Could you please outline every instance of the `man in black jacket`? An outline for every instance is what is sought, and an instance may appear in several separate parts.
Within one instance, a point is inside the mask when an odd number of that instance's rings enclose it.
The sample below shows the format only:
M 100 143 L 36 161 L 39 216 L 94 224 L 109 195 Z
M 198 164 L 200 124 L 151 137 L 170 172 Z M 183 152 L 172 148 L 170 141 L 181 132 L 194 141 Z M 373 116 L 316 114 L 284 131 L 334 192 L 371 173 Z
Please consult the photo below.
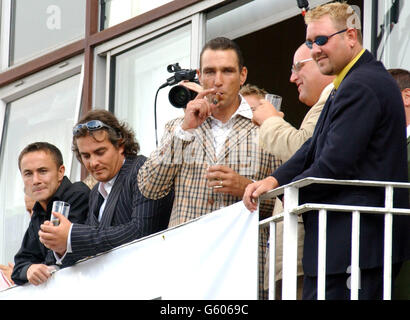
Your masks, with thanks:
M 69 221 L 80 223 L 85 220 L 88 209 L 89 188 L 82 182 L 71 183 L 69 179 L 64 175 L 65 169 L 62 156 L 60 150 L 53 145 L 46 142 L 35 142 L 24 148 L 20 154 L 18 163 L 25 188 L 25 192 L 28 196 L 36 201 L 33 208 L 32 217 L 28 228 L 24 236 L 21 248 L 15 256 L 15 266 L 12 274 L 12 278 L 15 283 L 20 285 L 29 282 L 35 285 L 38 285 L 46 281 L 51 275 L 49 266 L 55 264 L 55 260 L 52 252 L 45 247 L 39 240 L 38 233 L 40 229 L 40 225 L 46 220 L 50 220 L 51 211 L 53 202 L 57 200 L 68 202 L 70 206 Z

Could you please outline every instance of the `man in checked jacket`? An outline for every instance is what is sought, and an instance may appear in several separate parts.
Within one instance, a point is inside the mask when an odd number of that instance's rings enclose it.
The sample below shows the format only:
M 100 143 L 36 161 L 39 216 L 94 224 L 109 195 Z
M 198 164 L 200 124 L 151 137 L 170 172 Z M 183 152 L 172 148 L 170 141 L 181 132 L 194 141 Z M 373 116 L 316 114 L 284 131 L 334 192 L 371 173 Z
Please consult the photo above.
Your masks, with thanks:
M 159 199 L 165 196 L 174 188 L 175 196 L 169 227 L 175 226 L 241 200 L 246 186 L 254 180 L 258 180 L 266 174 L 271 173 L 280 165 L 280 161 L 260 148 L 258 144 L 258 127 L 252 123 L 252 111 L 248 103 L 239 93 L 240 87 L 246 82 L 247 72 L 240 49 L 233 41 L 221 37 L 209 41 L 202 50 L 200 58 L 200 70 L 197 71 L 199 80 L 204 90 L 186 105 L 185 116 L 168 122 L 161 144 L 140 169 L 138 176 L 138 185 L 143 195 L 148 198 Z M 273 201 L 261 202 L 260 219 L 272 215 Z M 260 280 L 264 279 L 262 274 Z M 266 244 L 266 239 L 262 242 Z

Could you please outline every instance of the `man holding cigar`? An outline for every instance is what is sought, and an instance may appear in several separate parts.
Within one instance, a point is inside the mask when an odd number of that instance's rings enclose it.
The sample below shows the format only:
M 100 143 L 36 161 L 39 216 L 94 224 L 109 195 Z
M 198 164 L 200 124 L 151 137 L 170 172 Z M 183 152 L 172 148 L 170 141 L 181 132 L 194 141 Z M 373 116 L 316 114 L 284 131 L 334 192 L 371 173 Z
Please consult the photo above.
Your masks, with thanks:
M 142 193 L 148 198 L 157 199 L 164 197 L 174 188 L 175 198 L 169 226 L 172 227 L 196 218 L 241 200 L 246 186 L 251 182 L 273 172 L 281 162 L 258 146 L 258 127 L 252 123 L 252 112 L 249 105 L 239 93 L 240 87 L 246 82 L 247 72 L 239 47 L 231 40 L 221 37 L 209 41 L 202 50 L 200 58 L 200 68 L 197 72 L 203 90 L 195 98 L 187 104 L 184 117 L 174 119 L 168 123 L 160 146 L 150 157 L 141 168 L 138 177 L 138 184 Z M 262 202 L 260 213 L 261 217 L 271 216 L 274 202 Z

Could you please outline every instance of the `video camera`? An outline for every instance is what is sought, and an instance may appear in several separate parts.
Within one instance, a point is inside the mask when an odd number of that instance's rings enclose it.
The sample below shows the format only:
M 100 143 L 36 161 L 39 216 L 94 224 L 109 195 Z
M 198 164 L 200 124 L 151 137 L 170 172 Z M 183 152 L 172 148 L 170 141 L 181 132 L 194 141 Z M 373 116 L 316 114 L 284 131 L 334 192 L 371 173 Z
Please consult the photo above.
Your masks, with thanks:
M 181 85 L 175 85 L 169 92 L 168 97 L 170 102 L 174 107 L 179 108 L 185 108 L 188 102 L 196 97 L 197 92 L 191 90 Z M 167 71 L 175 74 L 166 80 L 168 85 L 173 85 L 183 80 L 186 80 L 200 84 L 196 77 L 196 70 L 192 69 L 181 69 L 178 62 L 167 66 Z

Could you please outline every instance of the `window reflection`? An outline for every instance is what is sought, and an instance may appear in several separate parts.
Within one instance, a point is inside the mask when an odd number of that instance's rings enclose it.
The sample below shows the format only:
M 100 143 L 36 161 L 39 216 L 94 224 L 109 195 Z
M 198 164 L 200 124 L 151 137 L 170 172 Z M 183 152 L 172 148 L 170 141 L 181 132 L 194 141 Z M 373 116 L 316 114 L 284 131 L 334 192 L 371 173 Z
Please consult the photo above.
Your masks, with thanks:
M 12 3 L 12 17 L 10 41 L 10 65 L 13 65 L 58 46 L 63 45 L 84 37 L 85 31 L 85 21 L 86 1 L 82 0 L 35 0 L 14 0 Z
M 397 0 L 391 1 L 387 1 L 379 0 L 378 5 L 378 18 L 376 48 L 377 46 L 377 58 L 383 62 L 387 68 L 397 68 L 410 69 L 410 39 L 409 35 L 410 25 L 410 1 Z
M 33 93 L 8 104 L 2 142 L 0 174 L 0 212 L 3 219 L 4 241 L 0 241 L 0 248 L 4 261 L 0 261 L 0 264 L 5 264 L 10 261 L 14 261 L 14 256 L 20 247 L 22 239 L 28 223 L 27 215 L 24 204 L 23 184 L 18 167 L 18 157 L 21 150 L 30 143 L 37 141 L 46 141 L 56 145 L 61 150 L 66 168 L 66 175 L 69 175 L 72 156 L 71 147 L 71 130 L 77 118 L 75 114 L 80 75 L 76 75 Z
M 191 26 L 187 25 L 164 35 L 116 57 L 115 62 L 115 85 L 114 112 L 118 118 L 124 120 L 131 125 L 135 132 L 141 148 L 141 153 L 147 156 L 155 149 L 154 101 L 157 89 L 172 75 L 166 71 L 168 65 L 178 62 L 182 68 L 190 68 L 190 42 Z M 183 114 L 181 109 L 174 108 L 168 101 L 168 94 L 170 86 L 159 91 L 157 102 L 157 113 L 158 141 L 161 138 L 164 126 L 167 121 Z
M 167 3 L 171 2 L 172 0 L 110 0 L 101 1 L 102 6 L 101 11 L 103 15 L 103 23 L 104 29 L 112 26 L 158 7 Z

